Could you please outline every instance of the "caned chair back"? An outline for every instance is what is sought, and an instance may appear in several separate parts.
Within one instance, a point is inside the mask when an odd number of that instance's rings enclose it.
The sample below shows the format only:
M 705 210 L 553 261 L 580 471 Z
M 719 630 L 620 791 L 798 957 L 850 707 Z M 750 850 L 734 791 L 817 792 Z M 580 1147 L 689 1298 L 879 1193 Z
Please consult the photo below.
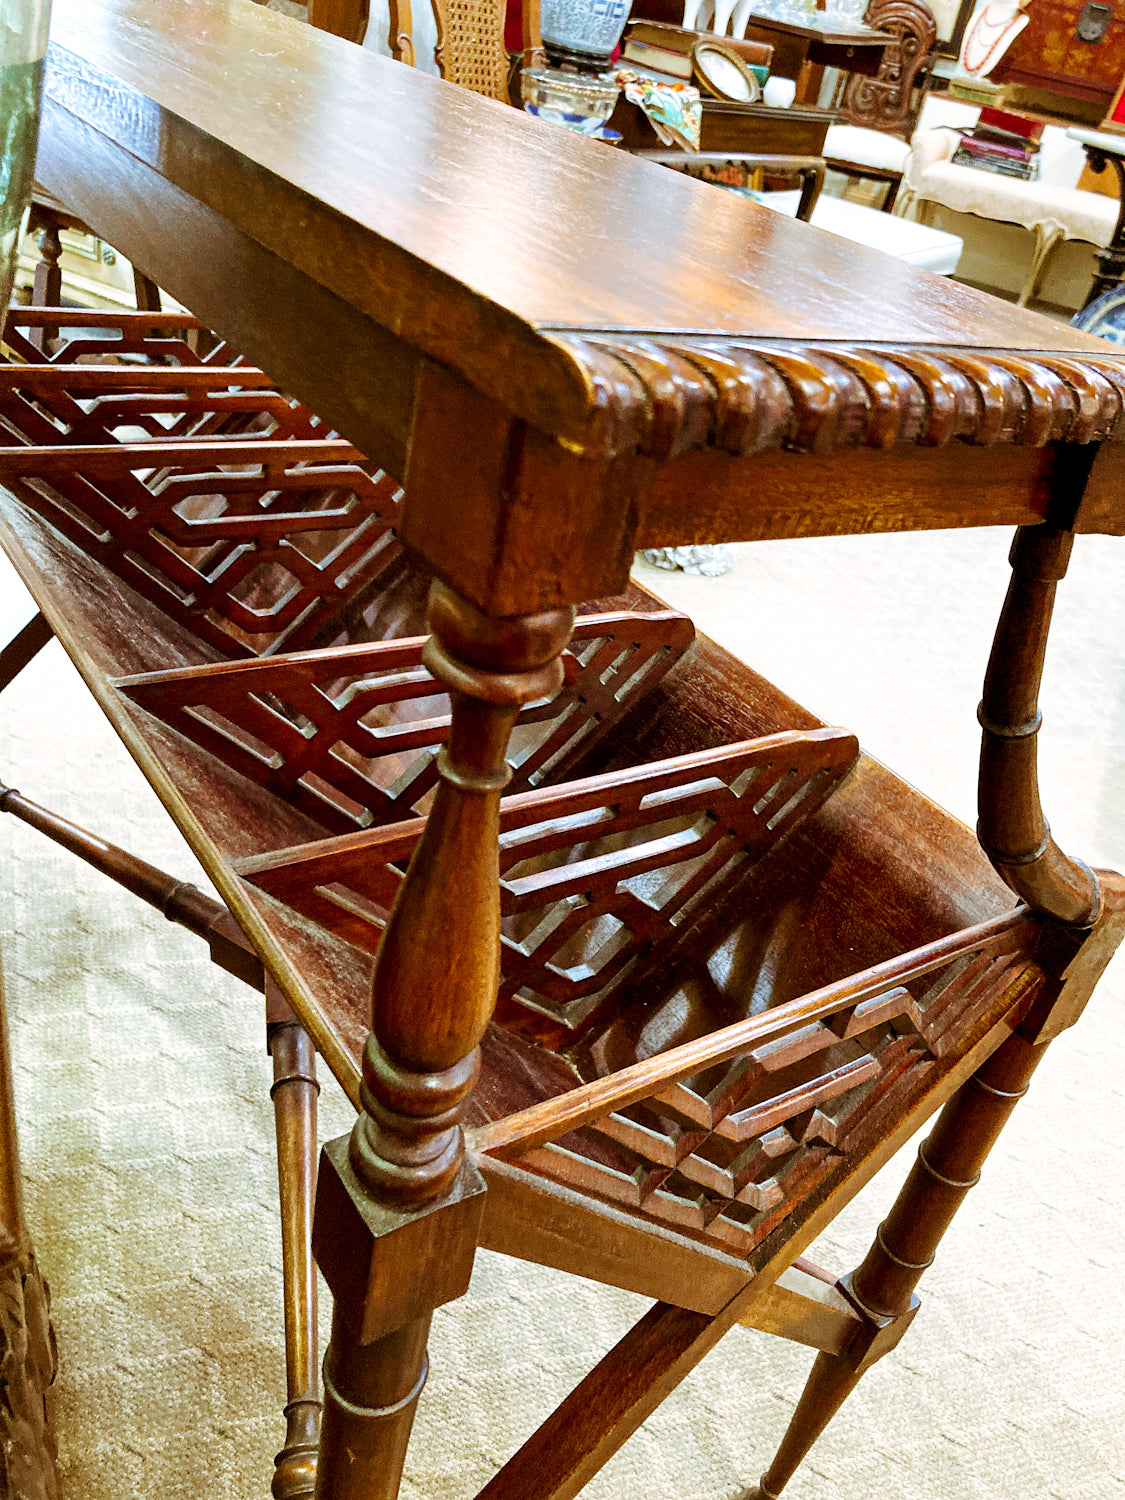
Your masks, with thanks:
M 417 66 L 478 93 L 508 102 L 511 65 L 504 39 L 506 0 L 404 0 L 309 0 L 309 22 L 412 66 Z M 525 19 L 525 48 L 532 11 L 537 26 L 538 6 L 533 6 Z

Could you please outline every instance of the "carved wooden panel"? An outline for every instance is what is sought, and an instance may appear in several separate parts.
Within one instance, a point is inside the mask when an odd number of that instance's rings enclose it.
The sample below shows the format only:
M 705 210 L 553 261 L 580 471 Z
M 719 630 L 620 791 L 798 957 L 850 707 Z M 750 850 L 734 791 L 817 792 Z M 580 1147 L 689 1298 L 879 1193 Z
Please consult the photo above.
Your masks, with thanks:
M 299 648 L 316 640 L 347 602 L 379 579 L 402 552 L 392 528 L 401 498 L 401 488 L 299 403 L 277 391 L 268 377 L 221 344 L 203 361 L 178 333 L 196 320 L 168 314 L 97 314 L 40 309 L 16 311 L 5 334 L 6 344 L 27 363 L 0 362 L 0 475 L 29 505 L 123 580 L 227 656 Z M 48 362 L 26 336 L 27 329 L 64 316 L 68 332 Z
M 164 672 L 120 680 L 117 684 L 131 699 L 251 779 L 303 809 L 332 829 L 350 830 L 409 818 L 422 810 L 438 779 L 435 752 L 449 734 L 449 696 L 422 664 L 425 638 L 411 638 L 266 659 Z M 513 735 L 509 753 L 514 791 L 537 786 L 549 778 L 558 778 L 675 664 L 695 636 L 688 617 L 669 611 L 644 614 L 620 612 L 580 618 L 564 658 L 565 686 L 553 700 L 525 707 Z
M 878 74 L 873 78 L 853 73 L 848 79 L 838 117 L 840 121 L 860 126 L 909 135 L 917 111 L 915 96 L 936 44 L 937 28 L 932 12 L 922 0 L 872 0 L 864 17 L 865 23 L 875 29 L 890 34 L 894 40 L 886 47 Z
M 652 973 L 664 973 L 687 936 L 713 920 L 725 896 L 756 861 L 823 802 L 857 758 L 855 737 L 838 729 L 780 734 L 503 799 L 500 841 L 502 947 L 498 1019 L 538 1034 L 567 1033 Z M 239 871 L 255 885 L 357 945 L 375 948 L 423 822 L 417 820 L 381 830 L 339 837 L 243 862 Z
M 214 344 L 204 359 L 195 346 L 200 335 L 212 339 L 202 322 L 188 314 L 177 313 L 10 306 L 3 333 L 3 345 L 29 364 L 56 363 L 63 365 L 127 358 L 146 359 L 160 355 L 177 363 L 194 364 L 209 361 L 219 364 L 238 361 L 225 343 Z M 53 330 L 49 350 L 40 349 L 28 336 L 46 329 Z
M 1044 977 L 1031 958 L 1037 927 L 1025 914 L 1016 914 L 939 944 L 939 957 L 919 963 L 908 953 L 857 981 L 850 980 L 772 1010 L 478 1132 L 477 1147 L 594 1197 L 628 1207 L 739 1255 L 748 1255 L 844 1158 L 862 1135 L 903 1111 L 931 1069 L 957 1054 L 970 1030 L 990 1013 L 1004 1013 Z
M 6 438 L 34 445 L 128 442 L 144 438 L 192 438 L 247 433 L 276 438 L 330 438 L 330 430 L 302 405 L 280 394 L 265 373 L 248 366 L 91 364 L 65 366 L 0 363 L 0 425 Z
M 392 527 L 402 491 L 385 474 L 363 470 L 349 444 L 213 438 L 206 442 L 96 446 L 0 450 L 0 476 L 26 503 L 110 571 L 226 655 L 294 648 L 314 640 L 359 588 L 376 580 L 401 551 Z

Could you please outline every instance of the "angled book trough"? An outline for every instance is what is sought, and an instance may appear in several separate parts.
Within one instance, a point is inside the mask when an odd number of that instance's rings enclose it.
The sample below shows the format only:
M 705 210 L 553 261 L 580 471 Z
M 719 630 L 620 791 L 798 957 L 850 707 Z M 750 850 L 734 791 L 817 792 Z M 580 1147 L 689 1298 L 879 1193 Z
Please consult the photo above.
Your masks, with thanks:
M 701 930 L 709 929 L 713 946 L 734 893 L 751 865 L 818 807 L 857 760 L 858 746 L 850 734 L 826 729 L 784 734 L 503 798 L 500 813 L 501 970 L 497 1019 L 558 1039 L 589 1028 L 617 998 L 647 981 L 655 988 L 689 942 L 702 946 Z M 357 945 L 375 951 L 423 824 L 417 821 L 277 852 L 241 863 L 238 871 L 252 884 Z
M 433 750 L 449 736 L 449 696 L 424 665 L 425 638 L 418 637 L 123 678 L 115 685 L 133 701 L 243 774 L 333 827 L 343 830 L 409 817 L 434 790 L 438 777 Z M 557 695 L 522 708 L 509 751 L 513 791 L 564 775 L 577 756 L 587 751 L 671 668 L 691 643 L 695 632 L 688 618 L 675 612 L 616 612 L 580 617 L 563 660 L 564 681 Z

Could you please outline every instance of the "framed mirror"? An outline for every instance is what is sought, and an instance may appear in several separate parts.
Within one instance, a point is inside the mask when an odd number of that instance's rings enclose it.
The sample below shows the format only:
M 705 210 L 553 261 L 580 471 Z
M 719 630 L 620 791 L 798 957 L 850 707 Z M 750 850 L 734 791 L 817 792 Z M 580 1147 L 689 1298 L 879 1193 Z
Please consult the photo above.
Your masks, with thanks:
M 936 52 L 940 56 L 956 59 L 959 55 L 965 28 L 976 6 L 977 0 L 927 0 L 937 26 Z

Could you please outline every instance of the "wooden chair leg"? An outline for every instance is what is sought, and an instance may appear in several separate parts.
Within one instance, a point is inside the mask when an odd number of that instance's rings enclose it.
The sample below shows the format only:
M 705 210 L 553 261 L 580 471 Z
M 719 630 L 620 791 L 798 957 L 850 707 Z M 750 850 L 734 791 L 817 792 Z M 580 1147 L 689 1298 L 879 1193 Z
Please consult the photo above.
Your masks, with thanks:
M 1017 1032 L 1004 1043 L 945 1107 L 934 1130 L 921 1147 L 915 1164 L 863 1263 L 838 1285 L 866 1321 L 844 1355 L 819 1354 L 787 1432 L 770 1467 L 744 1500 L 777 1500 L 800 1463 L 867 1368 L 898 1342 L 918 1307 L 913 1291 L 968 1190 L 977 1183 L 985 1158 L 1023 1093 L 1047 1046 L 1028 1043 Z
M 1035 244 L 1031 260 L 1017 300 L 1017 305 L 1023 307 L 1034 301 L 1038 295 L 1045 276 L 1049 261 L 1055 250 L 1066 238 L 1064 231 L 1058 227 L 1045 232 L 1041 226 L 1035 228 Z
M 319 1093 L 313 1044 L 271 982 L 267 981 L 268 1046 L 273 1059 L 274 1083 L 270 1092 L 274 1103 L 281 1212 L 287 1385 L 286 1440 L 276 1459 L 271 1491 L 276 1500 L 294 1500 L 314 1494 L 320 1411 L 318 1382 L 317 1283 L 312 1251 L 312 1218 L 317 1166 L 317 1098 Z

